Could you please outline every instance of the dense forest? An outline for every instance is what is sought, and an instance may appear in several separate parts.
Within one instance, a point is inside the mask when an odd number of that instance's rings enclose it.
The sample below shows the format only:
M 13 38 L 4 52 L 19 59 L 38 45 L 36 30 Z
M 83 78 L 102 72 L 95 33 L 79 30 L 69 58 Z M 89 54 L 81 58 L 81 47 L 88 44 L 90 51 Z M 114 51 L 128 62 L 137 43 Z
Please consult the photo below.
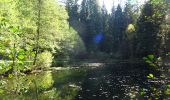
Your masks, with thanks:
M 150 54 L 154 54 L 158 56 L 168 51 L 169 51 L 168 44 L 168 31 L 167 27 L 169 18 L 165 19 L 168 14 L 168 6 L 166 1 L 158 0 L 153 0 L 146 2 L 146 4 L 141 7 L 137 4 L 131 4 L 132 0 L 127 0 L 125 7 L 122 8 L 120 4 L 116 7 L 114 5 L 110 14 L 108 12 L 104 4 L 101 8 L 98 0 L 83 0 L 81 5 L 78 5 L 78 0 L 68 0 L 66 3 L 67 10 L 69 15 L 69 23 L 79 34 L 85 44 L 87 52 L 91 53 L 98 52 L 102 52 L 108 54 L 112 54 L 112 58 L 129 59 L 130 57 L 139 58 L 144 57 Z
M 138 3 L 139 0 L 127 0 L 123 2 L 120 0 L 116 1 L 112 0 L 113 5 L 111 11 L 108 10 L 105 0 L 101 3 L 102 0 L 0 0 L 0 99 L 5 100 L 28 100 L 32 99 L 39 100 L 118 100 L 116 99 L 125 100 L 147 99 L 150 100 L 165 100 L 170 98 L 170 81 L 169 77 L 170 69 L 170 0 L 147 0 L 143 1 L 143 4 Z M 122 89 L 114 84 L 129 86 Z M 136 80 L 136 84 L 132 82 Z M 109 88 L 113 88 L 113 90 L 109 90 Z M 97 92 L 99 88 L 101 92 Z M 117 84 L 115 80 L 119 81 Z M 97 87 L 103 87 L 102 89 Z M 128 90 L 128 87 L 132 87 Z

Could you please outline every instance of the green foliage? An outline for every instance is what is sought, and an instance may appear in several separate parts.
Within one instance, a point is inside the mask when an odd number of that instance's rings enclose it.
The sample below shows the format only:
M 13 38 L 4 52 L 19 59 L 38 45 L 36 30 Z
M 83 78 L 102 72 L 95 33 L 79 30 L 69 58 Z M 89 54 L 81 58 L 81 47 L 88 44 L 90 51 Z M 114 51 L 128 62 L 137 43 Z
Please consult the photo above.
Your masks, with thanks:
M 154 78 L 154 75 L 153 74 L 149 74 L 147 77 L 147 78 L 151 78 L 149 79 Z
M 12 74 L 8 74 L 8 78 L 12 78 L 14 76 Z
M 129 24 L 127 27 L 126 31 L 127 33 L 131 33 L 135 31 L 135 26 L 133 24 Z M 131 38 L 130 37 L 130 39 L 131 39 Z
M 167 87 L 168 88 L 170 89 L 170 84 L 168 84 Z
M 0 56 L 1 54 L 3 60 L 9 60 L 10 63 L 2 63 L 2 68 L 1 72 L 7 71 L 11 68 L 15 70 L 22 70 L 29 69 L 31 68 L 31 64 L 36 53 L 35 51 L 38 47 L 38 53 L 41 51 L 47 50 L 51 52 L 58 54 L 63 52 L 68 55 L 66 56 L 68 57 L 76 51 L 76 55 L 84 50 L 84 45 L 81 39 L 78 34 L 74 29 L 70 27 L 67 20 L 69 18 L 64 6 L 61 6 L 57 1 L 53 0 L 41 0 L 41 3 L 38 2 L 38 0 L 2 0 L 4 1 L 0 1 L 0 5 L 4 5 L 0 7 L 0 42 L 1 42 L 0 47 Z M 39 27 L 39 36 L 37 36 L 37 30 Z M 45 65 L 50 66 L 50 64 L 43 64 L 45 67 Z M 50 55 L 51 59 L 48 60 L 52 60 L 52 56 Z M 38 12 L 40 11 L 40 17 L 38 13 Z M 42 57 L 43 58 L 42 60 L 46 59 Z M 39 55 L 43 56 L 42 54 Z M 37 43 L 38 40 L 38 45 Z M 10 62 L 13 61 L 12 63 Z
M 140 94 L 142 96 L 146 95 L 145 94 L 145 90 L 143 89 L 141 89 Z
M 11 69 L 12 67 L 11 68 L 11 63 L 10 63 L 7 61 L 2 61 L 1 59 L 0 64 L 0 74 L 2 74 Z
M 52 53 L 48 51 L 45 51 L 39 54 L 37 59 L 36 68 L 34 69 L 39 68 L 47 68 L 51 66 L 53 59 Z
M 155 57 L 153 56 L 155 55 L 148 55 L 148 59 L 152 61 L 153 61 Z
M 146 56 L 152 53 L 155 53 L 153 54 L 158 55 L 159 51 L 158 49 L 161 48 L 162 44 L 161 43 L 164 38 L 164 33 L 160 33 L 161 28 L 161 24 L 163 24 L 167 10 L 167 6 L 168 7 L 165 1 L 163 0 L 150 0 L 145 4 L 143 8 L 140 16 L 137 22 L 137 44 L 136 51 L 138 56 Z
M 166 87 L 165 93 L 166 95 L 170 95 L 170 84 L 167 84 Z
M 143 59 L 149 66 L 153 67 L 154 70 L 160 70 L 162 61 L 160 57 L 158 58 L 157 58 L 153 55 L 148 55 L 147 57 L 143 57 Z

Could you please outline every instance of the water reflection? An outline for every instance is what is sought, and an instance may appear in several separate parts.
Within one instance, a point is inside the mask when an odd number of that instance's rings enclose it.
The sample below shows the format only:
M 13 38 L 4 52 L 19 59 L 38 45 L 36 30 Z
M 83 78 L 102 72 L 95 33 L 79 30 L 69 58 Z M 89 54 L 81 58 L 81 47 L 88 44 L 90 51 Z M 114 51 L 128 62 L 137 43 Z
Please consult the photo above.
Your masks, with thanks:
M 82 85 L 82 89 L 78 94 L 76 97 L 77 100 L 134 100 L 138 99 L 137 100 L 153 99 L 154 97 L 162 100 L 163 99 L 161 96 L 161 95 L 156 96 L 152 96 L 153 91 L 151 91 L 151 88 L 155 86 L 154 85 L 148 82 L 145 76 L 146 70 L 142 70 L 144 69 L 143 65 L 129 65 L 131 66 L 130 68 L 128 64 L 124 65 L 119 64 L 121 65 L 112 65 L 94 69 L 88 71 L 87 73 L 86 80 Z M 155 92 L 154 94 L 158 93 L 159 92 Z M 127 67 L 128 65 L 128 69 Z M 143 92 L 143 96 L 142 94 Z
M 75 97 L 78 91 L 82 89 L 81 88 L 80 85 L 83 80 L 83 76 L 85 75 L 84 70 L 83 71 L 79 70 L 62 70 L 64 71 L 59 71 L 55 72 L 47 71 L 36 74 L 33 74 L 25 76 L 21 76 L 20 75 L 19 80 L 14 77 L 10 79 L 6 78 L 3 78 L 2 80 L 7 82 L 4 87 L 5 88 L 0 88 L 4 90 L 9 90 L 2 93 L 0 93 L 0 98 L 4 100 L 15 100 L 34 100 L 37 98 L 40 100 L 51 100 L 55 99 L 60 100 L 73 100 Z M 22 89 L 25 88 L 25 91 L 23 91 L 23 94 L 19 94 L 13 93 L 11 92 L 16 89 L 14 88 L 20 88 Z M 22 88 L 20 87 L 24 87 Z M 19 83 L 21 84 L 18 84 Z
M 35 74 L 31 74 L 26 76 L 20 76 L 18 80 L 16 76 L 10 79 L 4 78 L 0 79 L 6 82 L 3 86 L 4 87 L 0 87 L 0 99 L 5 100 L 34 100 L 37 98 L 40 100 L 137 100 L 135 99 L 144 100 L 153 99 L 157 98 L 157 99 L 161 100 L 165 98 L 167 99 L 168 97 L 163 95 L 165 91 L 160 90 L 160 84 L 156 84 L 152 81 L 154 80 L 147 80 L 144 74 L 147 73 L 146 70 L 143 70 L 143 65 L 134 65 L 121 64 L 117 65 L 110 65 L 93 68 L 85 68 L 73 69 L 57 71 L 53 70 L 54 71 L 47 71 Z M 22 93 L 18 94 L 15 91 L 17 87 L 18 91 L 22 91 Z M 3 88 L 3 92 L 1 91 Z

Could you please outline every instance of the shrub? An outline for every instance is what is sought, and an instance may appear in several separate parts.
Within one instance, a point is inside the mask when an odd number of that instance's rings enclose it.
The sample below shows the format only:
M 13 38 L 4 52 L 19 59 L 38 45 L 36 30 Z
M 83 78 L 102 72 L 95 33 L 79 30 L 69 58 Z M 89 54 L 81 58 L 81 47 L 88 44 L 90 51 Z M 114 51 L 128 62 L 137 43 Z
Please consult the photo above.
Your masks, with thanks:
M 42 52 L 42 53 L 38 55 L 37 59 L 36 68 L 47 68 L 51 66 L 53 58 L 52 53 L 48 51 L 46 51 Z

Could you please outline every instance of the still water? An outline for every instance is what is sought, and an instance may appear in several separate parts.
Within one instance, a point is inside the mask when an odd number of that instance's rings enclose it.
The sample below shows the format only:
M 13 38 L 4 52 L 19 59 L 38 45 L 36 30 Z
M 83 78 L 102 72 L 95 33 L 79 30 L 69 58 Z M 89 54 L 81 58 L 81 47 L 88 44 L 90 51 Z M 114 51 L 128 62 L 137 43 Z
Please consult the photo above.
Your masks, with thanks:
M 56 100 L 149 100 L 147 99 L 154 100 L 166 100 L 170 99 L 165 93 L 166 91 L 166 87 L 163 87 L 161 83 L 157 82 L 156 85 L 153 81 L 146 79 L 146 74 L 148 73 L 142 65 L 138 64 L 132 64 L 125 63 L 117 65 L 116 64 L 94 67 L 88 67 L 68 69 L 57 71 L 56 70 L 50 71 L 46 71 L 34 74 L 30 74 L 25 76 L 23 75 L 15 77 L 7 78 L 1 78 L 0 89 L 0 100 Z

